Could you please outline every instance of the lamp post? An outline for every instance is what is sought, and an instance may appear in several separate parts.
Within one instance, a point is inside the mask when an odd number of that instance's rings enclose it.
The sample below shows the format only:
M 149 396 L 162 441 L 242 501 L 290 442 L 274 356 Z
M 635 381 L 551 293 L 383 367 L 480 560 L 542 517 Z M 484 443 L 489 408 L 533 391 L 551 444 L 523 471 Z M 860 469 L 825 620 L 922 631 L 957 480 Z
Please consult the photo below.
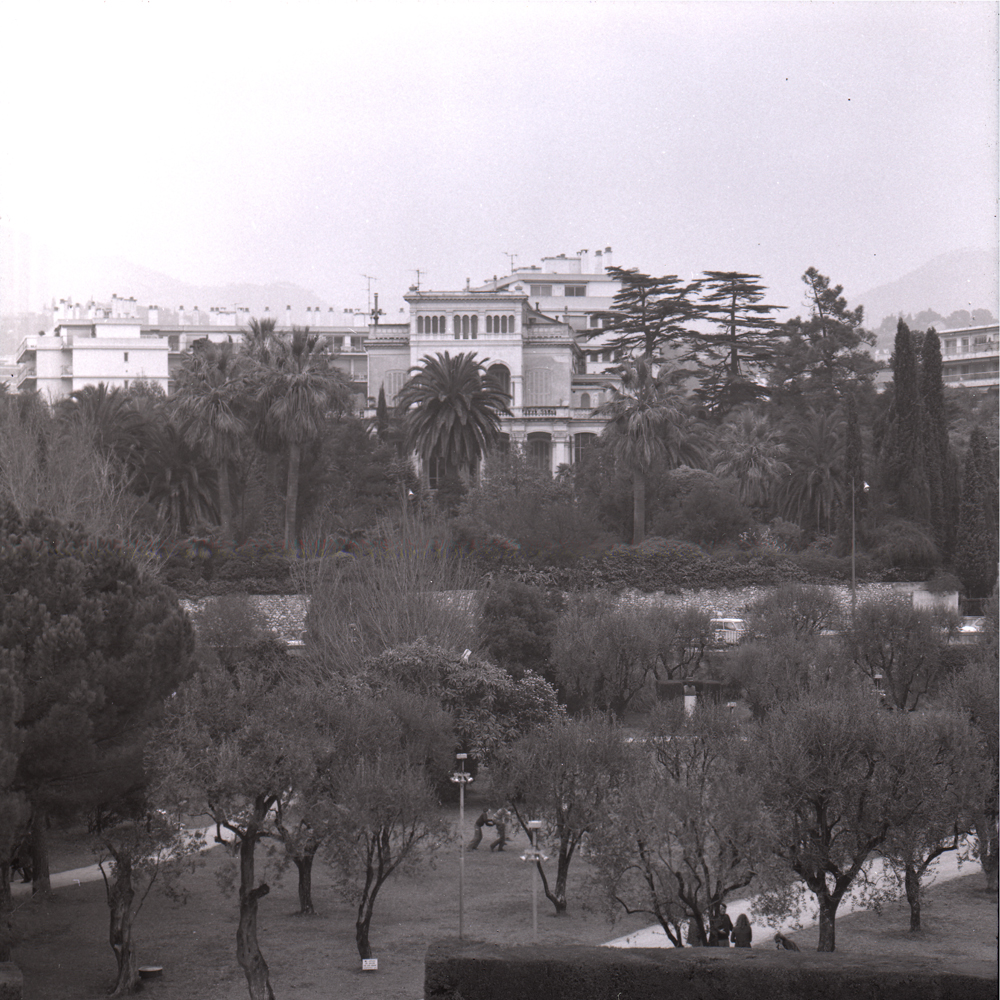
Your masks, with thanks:
M 459 770 L 453 773 L 450 779 L 452 783 L 458 784 L 460 792 L 460 827 L 459 831 L 460 847 L 459 896 L 459 938 L 463 940 L 464 926 L 464 857 L 465 853 L 464 824 L 464 787 L 475 779 L 465 771 L 465 761 L 469 755 L 465 753 L 459 753 L 455 755 L 459 763 Z
M 533 940 L 536 944 L 538 939 L 537 928 L 537 885 L 538 871 L 537 866 L 540 861 L 547 860 L 547 856 L 541 853 L 537 846 L 536 841 L 537 832 L 542 826 L 542 820 L 531 820 L 527 824 L 530 840 L 530 846 L 522 856 L 520 860 L 532 863 L 532 901 L 533 923 Z

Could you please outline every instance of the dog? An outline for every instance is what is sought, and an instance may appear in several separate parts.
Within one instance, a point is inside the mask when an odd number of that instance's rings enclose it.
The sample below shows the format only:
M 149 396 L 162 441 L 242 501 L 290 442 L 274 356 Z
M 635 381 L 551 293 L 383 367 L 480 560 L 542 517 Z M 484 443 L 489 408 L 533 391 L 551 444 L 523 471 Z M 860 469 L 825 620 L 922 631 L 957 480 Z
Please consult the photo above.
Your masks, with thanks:
M 800 950 L 796 943 L 780 933 L 776 933 L 774 939 L 777 949 L 782 949 L 798 952 Z

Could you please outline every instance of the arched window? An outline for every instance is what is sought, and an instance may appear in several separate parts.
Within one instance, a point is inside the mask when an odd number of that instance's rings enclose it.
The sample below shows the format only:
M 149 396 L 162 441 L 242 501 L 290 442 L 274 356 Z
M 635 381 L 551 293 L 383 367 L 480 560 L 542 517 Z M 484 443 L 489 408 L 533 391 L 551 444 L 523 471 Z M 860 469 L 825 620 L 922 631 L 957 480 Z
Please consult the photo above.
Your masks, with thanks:
M 424 331 L 424 319 L 421 315 L 416 318 L 416 330 L 417 334 L 422 334 Z
M 471 315 L 471 339 L 477 339 L 478 325 L 478 315 Z
M 463 339 L 468 339 L 470 330 L 470 319 L 468 315 L 464 315 L 462 318 L 462 329 Z
M 548 432 L 535 432 L 527 434 L 527 455 L 529 463 L 533 467 L 551 474 L 552 449 L 551 436 Z
M 580 398 L 580 407 L 584 409 L 591 409 L 591 399 L 589 393 L 583 393 Z
M 461 339 L 461 327 L 462 323 L 461 316 L 455 315 L 453 320 L 454 338 L 455 340 Z
M 488 335 L 493 332 L 493 318 L 491 315 L 487 315 L 485 323 L 485 331 Z
M 591 433 L 579 433 L 573 436 L 573 461 L 575 465 L 581 462 L 587 449 L 593 446 L 597 440 L 598 435 Z
M 503 316 L 499 317 L 500 323 L 500 333 L 508 333 L 507 316 Z
M 431 327 L 431 331 L 434 335 L 438 333 L 438 316 L 430 317 Z
M 510 388 L 510 371 L 505 365 L 497 363 L 490 366 L 487 371 L 487 374 L 493 376 L 503 389 L 504 392 L 509 396 L 511 395 Z

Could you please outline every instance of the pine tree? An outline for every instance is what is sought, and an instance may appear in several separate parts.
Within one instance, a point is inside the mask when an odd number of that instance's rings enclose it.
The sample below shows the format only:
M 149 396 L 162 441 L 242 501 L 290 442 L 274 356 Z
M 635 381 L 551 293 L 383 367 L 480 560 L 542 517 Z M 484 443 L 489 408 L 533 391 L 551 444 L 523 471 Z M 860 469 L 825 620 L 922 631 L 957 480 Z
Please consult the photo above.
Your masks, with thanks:
M 798 317 L 784 324 L 782 331 L 784 338 L 777 351 L 771 376 L 772 394 L 778 401 L 796 405 L 800 408 L 831 406 L 853 384 L 872 380 L 878 368 L 866 349 L 875 343 L 875 335 L 863 329 L 863 308 L 848 309 L 841 284 L 831 287 L 830 279 L 810 267 L 801 278 L 807 286 L 812 315 L 805 320 Z
M 716 331 L 699 335 L 696 342 L 701 387 L 696 394 L 707 401 L 713 409 L 724 413 L 739 405 L 756 400 L 766 395 L 766 376 L 774 357 L 779 325 L 769 314 L 783 307 L 762 303 L 766 289 L 760 282 L 760 276 L 738 272 L 705 271 L 704 276 L 705 292 L 700 300 L 703 313 L 718 324 Z
M 611 312 L 605 316 L 605 329 L 592 331 L 591 336 L 610 333 L 614 337 L 608 342 L 618 357 L 639 355 L 647 359 L 662 353 L 665 347 L 672 354 L 677 354 L 692 341 L 693 333 L 687 328 L 689 324 L 702 314 L 694 297 L 701 285 L 697 281 L 686 284 L 676 275 L 656 277 L 631 269 L 612 267 L 606 269 L 610 279 L 620 282 L 620 289 L 614 298 Z

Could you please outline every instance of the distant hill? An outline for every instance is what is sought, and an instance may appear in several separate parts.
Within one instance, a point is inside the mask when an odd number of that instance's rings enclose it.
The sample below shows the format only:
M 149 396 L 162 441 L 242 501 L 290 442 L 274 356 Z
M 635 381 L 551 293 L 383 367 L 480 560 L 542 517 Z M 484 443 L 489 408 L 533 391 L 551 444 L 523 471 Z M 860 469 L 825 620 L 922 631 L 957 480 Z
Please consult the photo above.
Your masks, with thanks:
M 851 298 L 850 306 L 863 305 L 866 329 L 877 329 L 887 317 L 892 317 L 894 326 L 897 315 L 914 315 L 926 311 L 933 311 L 945 317 L 957 311 L 988 310 L 995 317 L 1000 309 L 1000 285 L 998 281 L 998 255 L 996 250 L 963 249 L 944 254 L 895 281 L 878 287 Z

